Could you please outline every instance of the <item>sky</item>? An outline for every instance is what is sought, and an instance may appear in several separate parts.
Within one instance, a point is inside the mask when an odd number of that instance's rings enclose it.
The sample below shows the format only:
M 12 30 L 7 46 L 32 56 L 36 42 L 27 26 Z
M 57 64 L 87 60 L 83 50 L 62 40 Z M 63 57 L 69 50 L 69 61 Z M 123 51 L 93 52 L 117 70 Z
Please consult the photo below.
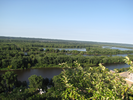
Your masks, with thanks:
M 86 41 L 104 42 L 119 43 L 124 43 L 133 44 L 133 0 L 0 0 L 0 36 L 24 37 L 40 38 L 55 39 L 73 40 Z

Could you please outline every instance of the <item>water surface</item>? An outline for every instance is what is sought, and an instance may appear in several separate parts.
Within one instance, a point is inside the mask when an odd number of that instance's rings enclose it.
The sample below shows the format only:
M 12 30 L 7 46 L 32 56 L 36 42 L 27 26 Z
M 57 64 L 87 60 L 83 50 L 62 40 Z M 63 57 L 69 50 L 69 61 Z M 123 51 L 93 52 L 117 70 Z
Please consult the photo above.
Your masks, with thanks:
M 33 74 L 40 76 L 40 75 L 44 78 L 49 78 L 49 79 L 54 77 L 55 75 L 59 75 L 61 73 L 62 69 L 60 68 L 36 68 L 38 69 L 34 69 L 20 70 L 14 70 L 15 73 L 18 74 L 18 80 L 23 81 L 27 81 L 28 83 L 28 79 L 31 75 L 35 75 Z M 121 68 L 126 68 L 130 66 L 126 64 L 109 64 L 107 65 L 103 65 L 110 70 L 112 70 L 116 68 L 120 69 Z M 3 74 L 7 71 L 0 71 L 0 74 Z
M 27 81 L 28 83 L 28 79 L 31 75 L 35 75 L 33 74 L 40 76 L 40 75 L 44 78 L 49 78 L 49 79 L 54 77 L 55 75 L 59 75 L 61 73 L 62 69 L 60 68 L 36 68 L 38 69 L 33 69 L 19 70 L 14 70 L 14 71 L 18 76 L 18 80 L 23 81 Z M 3 74 L 7 71 L 0 71 L 0 74 Z
M 121 68 L 125 68 L 130 67 L 130 65 L 124 64 L 106 64 L 108 65 L 103 65 L 110 70 L 112 70 L 116 68 L 120 69 Z

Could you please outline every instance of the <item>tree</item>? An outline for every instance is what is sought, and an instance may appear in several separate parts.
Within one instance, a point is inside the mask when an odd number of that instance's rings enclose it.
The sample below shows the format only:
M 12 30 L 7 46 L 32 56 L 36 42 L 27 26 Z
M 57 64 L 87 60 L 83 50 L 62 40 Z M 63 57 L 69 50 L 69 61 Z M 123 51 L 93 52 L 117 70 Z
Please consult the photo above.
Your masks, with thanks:
M 29 80 L 29 87 L 32 88 L 42 88 L 43 86 L 43 77 L 35 75 L 33 75 L 28 78 Z
M 16 59 L 12 59 L 11 64 L 13 67 L 13 69 L 16 69 L 21 68 L 21 67 L 23 64 L 22 58 L 18 58 Z
M 130 58 L 126 56 L 124 60 L 126 64 L 127 63 L 129 66 L 130 64 L 130 67 L 128 71 L 132 73 L 133 73 L 133 62 L 129 59 Z
M 3 78 L 0 74 L 0 93 L 5 91 L 5 86 L 6 85 L 2 84 Z
M 78 66 L 76 68 L 72 69 L 68 66 L 68 69 L 66 70 L 64 69 L 60 75 L 56 76 L 55 75 L 53 79 L 54 85 L 56 90 L 55 95 L 57 95 L 57 99 L 60 94 L 63 100 L 64 99 L 73 99 L 71 100 L 80 99 L 78 100 L 83 99 L 89 100 L 92 99 L 100 100 L 107 99 L 112 100 L 121 99 L 128 100 L 129 98 L 131 99 L 133 95 L 133 89 L 129 87 L 123 79 L 123 78 L 119 76 L 119 74 L 110 72 L 101 64 L 99 64 L 99 67 L 90 67 L 82 68 L 79 63 L 74 63 Z M 68 65 L 64 65 L 62 66 L 66 66 Z
M 12 71 L 6 71 L 8 72 L 4 72 L 6 73 L 2 75 L 2 77 L 3 79 L 1 83 L 4 85 L 7 91 L 11 91 L 15 85 L 15 84 L 17 81 L 17 74 L 16 74 Z

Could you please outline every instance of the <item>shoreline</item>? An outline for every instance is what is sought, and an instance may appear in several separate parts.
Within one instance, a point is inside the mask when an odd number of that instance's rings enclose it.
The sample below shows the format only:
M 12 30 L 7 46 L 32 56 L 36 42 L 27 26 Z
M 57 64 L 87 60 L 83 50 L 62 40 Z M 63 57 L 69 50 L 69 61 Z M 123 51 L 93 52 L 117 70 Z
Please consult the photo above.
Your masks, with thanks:
M 34 69 L 41 68 L 61 68 L 59 69 L 64 68 L 68 68 L 66 67 L 61 67 L 58 65 L 50 65 L 52 66 L 48 65 L 43 66 L 45 67 L 37 67 L 35 66 L 25 69 L 20 68 L 22 69 L 5 69 L 7 68 L 0 69 L 0 71 L 8 71 L 21 70 Z M 103 63 L 101 64 L 107 68 L 106 65 L 120 64 L 125 64 L 123 63 L 109 63 L 105 64 L 107 63 Z M 91 64 L 87 66 L 81 66 L 84 67 L 94 67 L 99 65 L 96 64 Z M 74 68 L 76 67 L 72 67 L 70 68 Z M 47 66 L 48 67 L 46 67 L 46 66 Z
M 50 66 L 46 65 L 49 67 L 36 67 L 34 66 L 30 68 L 24 69 L 0 69 L 0 71 L 8 71 L 21 70 L 33 69 L 44 68 L 58 68 L 62 69 L 63 68 L 68 68 L 66 67 L 61 67 L 58 65 L 54 65 Z M 90 67 L 98 66 L 95 64 L 91 64 L 91 65 L 88 66 Z M 72 67 L 70 68 L 74 68 L 76 67 Z

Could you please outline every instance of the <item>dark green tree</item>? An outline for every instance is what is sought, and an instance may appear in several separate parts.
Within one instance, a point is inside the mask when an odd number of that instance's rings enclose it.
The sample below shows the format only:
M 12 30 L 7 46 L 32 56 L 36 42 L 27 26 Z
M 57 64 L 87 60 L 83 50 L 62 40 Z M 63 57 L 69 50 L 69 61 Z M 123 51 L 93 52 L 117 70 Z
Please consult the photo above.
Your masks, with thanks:
M 0 93 L 5 91 L 5 86 L 6 85 L 2 84 L 3 78 L 0 74 Z
M 29 80 L 29 87 L 32 88 L 42 88 L 43 86 L 43 77 L 35 75 L 33 75 L 28 78 Z
M 11 91 L 15 85 L 15 84 L 17 81 L 17 74 L 16 74 L 12 71 L 7 71 L 6 73 L 2 75 L 3 80 L 1 82 L 5 87 L 7 91 Z

